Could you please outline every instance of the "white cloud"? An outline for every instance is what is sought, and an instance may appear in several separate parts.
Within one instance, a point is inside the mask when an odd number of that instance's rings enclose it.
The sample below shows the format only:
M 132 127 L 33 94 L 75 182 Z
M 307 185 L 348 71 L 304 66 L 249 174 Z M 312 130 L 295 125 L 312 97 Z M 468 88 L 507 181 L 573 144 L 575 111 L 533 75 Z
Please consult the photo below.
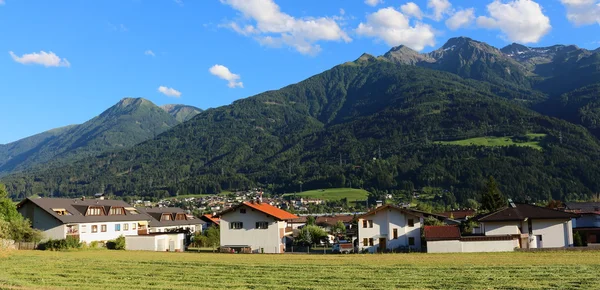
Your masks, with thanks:
M 155 53 L 151 50 L 147 50 L 143 53 L 146 55 L 150 56 L 155 57 Z
M 445 14 L 448 14 L 452 5 L 448 0 L 428 0 L 427 8 L 433 9 L 433 15 L 429 17 L 437 21 L 438 21 L 442 20 Z
M 0 0 L 0 5 L 4 5 L 5 4 L 5 0 Z
M 174 2 L 180 6 L 184 6 L 184 4 L 183 0 L 174 0 Z
M 435 46 L 435 34 L 433 29 L 429 25 L 418 22 L 414 26 L 410 26 L 409 19 L 405 15 L 391 7 L 387 8 L 383 8 L 378 11 L 367 16 L 367 23 L 361 22 L 356 30 L 358 34 L 376 38 L 382 40 L 391 46 L 405 45 L 419 51 L 426 46 Z
M 350 42 L 351 38 L 342 30 L 336 19 L 327 17 L 314 17 L 296 18 L 281 11 L 279 6 L 272 0 L 220 0 L 224 3 L 241 12 L 246 19 L 256 22 L 256 25 L 242 24 L 233 21 L 226 26 L 243 35 L 255 37 L 261 44 L 274 46 L 276 47 L 289 46 L 304 54 L 317 54 L 321 49 L 317 42 L 322 41 L 341 41 Z M 264 40 L 269 38 L 269 42 Z
M 237 88 L 235 87 L 243 88 L 243 83 L 238 80 L 240 80 L 240 76 L 236 74 L 231 73 L 231 71 L 226 67 L 222 65 L 217 64 L 213 66 L 209 69 L 210 73 L 224 80 L 228 80 L 228 86 L 231 88 Z
M 49 52 L 41 51 L 38 53 L 35 52 L 30 54 L 24 54 L 20 57 L 10 50 L 9 53 L 14 61 L 19 63 L 28 65 L 29 64 L 35 64 L 42 65 L 46 67 L 70 67 L 69 61 L 65 58 L 61 58 L 51 51 Z
M 374 6 L 373 7 L 378 5 L 384 2 L 382 1 L 384 0 L 365 0 L 364 3 L 370 6 Z
M 445 23 L 447 27 L 451 30 L 456 30 L 460 28 L 469 26 L 475 19 L 474 8 L 470 8 L 468 9 L 458 11 L 452 15 L 449 19 L 447 19 Z
M 345 15 L 345 10 L 342 8 L 340 8 L 339 13 L 341 15 Z
M 159 92 L 169 97 L 173 97 L 178 98 L 181 96 L 181 92 L 173 88 L 171 88 L 163 86 L 159 86 L 158 91 Z
M 481 16 L 477 18 L 477 24 L 481 27 L 492 29 L 498 29 L 503 33 L 505 38 L 510 41 L 525 43 L 536 43 L 551 30 L 550 19 L 543 13 L 542 8 L 539 4 L 531 0 L 514 0 L 504 3 L 499 0 L 496 0 L 487 6 L 489 16 Z
M 406 15 L 414 17 L 418 19 L 422 19 L 422 12 L 418 5 L 413 2 L 409 2 L 401 6 L 401 11 Z
M 598 23 L 600 26 L 600 0 L 561 0 L 567 10 L 567 19 L 574 24 L 579 26 L 584 25 L 588 25 Z

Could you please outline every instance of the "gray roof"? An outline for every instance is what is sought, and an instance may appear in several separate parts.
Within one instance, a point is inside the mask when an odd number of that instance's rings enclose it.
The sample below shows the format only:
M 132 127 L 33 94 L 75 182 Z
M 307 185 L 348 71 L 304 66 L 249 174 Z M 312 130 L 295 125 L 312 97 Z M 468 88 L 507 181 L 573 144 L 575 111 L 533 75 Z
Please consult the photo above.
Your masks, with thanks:
M 195 225 L 202 224 L 206 223 L 199 218 L 195 217 L 193 219 L 183 220 L 175 220 L 161 221 L 161 217 L 163 213 L 173 214 L 182 213 L 187 215 L 185 210 L 177 207 L 157 207 L 155 208 L 135 208 L 139 211 L 146 214 L 151 218 L 149 225 L 151 227 L 163 227 L 176 226 Z
M 567 220 L 578 217 L 576 214 L 561 211 L 543 207 L 527 204 L 516 204 L 515 207 L 506 207 L 497 211 L 478 218 L 477 220 L 481 222 L 506 221 L 522 221 L 526 219 L 562 219 Z
M 600 211 L 600 202 L 565 202 L 566 209 L 568 210 L 572 210 L 584 212 L 595 212 Z
M 70 223 L 112 222 L 127 221 L 149 221 L 152 219 L 143 213 L 135 214 L 131 214 L 127 211 L 125 211 L 125 215 L 90 215 L 86 216 L 85 214 L 89 206 L 98 206 L 108 210 L 112 207 L 133 207 L 122 200 L 89 200 L 58 198 L 27 198 L 18 204 L 17 207 L 19 208 L 30 202 L 42 209 L 55 218 L 65 224 Z M 64 209 L 72 215 L 59 215 L 52 209 Z

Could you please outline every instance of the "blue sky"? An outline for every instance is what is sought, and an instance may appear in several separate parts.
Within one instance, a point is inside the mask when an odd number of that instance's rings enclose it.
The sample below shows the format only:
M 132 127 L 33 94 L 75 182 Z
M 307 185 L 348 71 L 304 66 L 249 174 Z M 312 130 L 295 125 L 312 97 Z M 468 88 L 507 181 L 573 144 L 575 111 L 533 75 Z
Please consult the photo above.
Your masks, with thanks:
M 572 44 L 587 48 L 600 47 L 600 0 L 414 0 L 410 1 L 382 0 L 150 0 L 56 1 L 0 0 L 0 130 L 0 145 L 53 128 L 83 122 L 97 115 L 124 97 L 145 97 L 158 105 L 176 103 L 193 105 L 204 109 L 228 104 L 235 100 L 292 84 L 344 62 L 356 59 L 364 52 L 380 56 L 395 45 L 404 44 L 425 52 L 440 47 L 449 37 L 466 36 L 500 47 L 515 42 L 536 46 Z

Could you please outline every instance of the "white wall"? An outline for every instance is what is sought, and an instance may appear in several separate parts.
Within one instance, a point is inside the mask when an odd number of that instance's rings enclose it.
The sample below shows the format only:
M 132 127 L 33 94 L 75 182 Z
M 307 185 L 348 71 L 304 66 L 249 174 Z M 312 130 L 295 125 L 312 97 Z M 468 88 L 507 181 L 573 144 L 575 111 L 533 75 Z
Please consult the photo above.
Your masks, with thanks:
M 242 206 L 235 211 L 227 213 L 221 217 L 220 228 L 220 245 L 224 247 L 231 246 L 250 246 L 254 252 L 260 253 L 262 248 L 265 253 L 281 253 L 282 241 L 280 234 L 280 229 L 285 230 L 286 223 L 282 221 L 277 221 L 274 217 L 269 217 L 265 214 L 245 206 Z M 243 222 L 243 229 L 230 229 L 230 222 Z M 268 229 L 256 229 L 256 223 L 262 221 L 269 223 Z M 247 209 L 245 214 L 240 213 L 240 209 Z
M 135 250 L 142 251 L 140 250 L 149 251 L 156 251 L 156 236 L 151 236 L 146 235 L 142 236 L 126 236 L 125 239 L 125 249 L 128 250 Z
M 178 234 L 150 235 L 136 236 L 125 236 L 126 242 L 125 246 L 126 250 L 133 250 L 156 251 L 166 251 L 170 250 L 170 245 L 173 241 L 174 249 L 176 251 L 184 251 L 185 249 L 184 242 L 185 238 L 185 234 L 180 233 Z
M 522 223 L 519 221 L 513 221 L 509 222 L 484 222 L 485 231 L 484 232 L 486 236 L 497 235 L 509 235 L 520 234 L 519 227 Z M 524 227 L 524 233 L 528 233 Z
M 404 214 L 397 210 L 388 208 L 371 215 L 358 220 L 358 228 L 359 250 L 367 249 L 370 252 L 376 252 L 379 247 L 379 238 L 386 238 L 386 249 L 393 250 L 402 247 L 408 247 L 409 243 L 408 238 L 411 237 L 415 239 L 414 249 L 421 249 L 421 240 L 420 229 L 421 223 L 419 217 Z M 373 220 L 373 228 L 369 228 L 367 223 L 367 228 L 363 228 L 363 220 Z M 364 238 L 373 238 L 373 246 L 365 245 Z M 408 219 L 413 219 L 414 223 L 413 227 L 408 227 Z M 394 239 L 393 232 L 394 228 L 398 230 L 398 238 Z
M 125 236 L 138 235 L 137 229 L 140 222 L 147 223 L 146 221 L 131 221 L 127 222 L 109 222 L 91 223 L 87 223 L 79 224 L 79 233 L 80 241 L 88 243 L 94 241 L 106 241 L 115 239 L 122 235 Z M 92 225 L 97 225 L 98 230 L 96 233 L 92 233 Z M 116 223 L 121 225 L 121 231 L 115 231 L 115 227 Z M 129 224 L 129 227 L 127 231 L 124 230 L 124 224 Z M 106 232 L 102 232 L 102 225 L 106 225 Z M 132 228 L 135 223 L 135 229 Z
M 536 235 L 542 235 L 542 248 L 546 248 L 565 247 L 573 246 L 572 229 L 572 220 L 532 220 L 532 225 L 533 233 L 530 237 L 530 241 L 535 238 Z
M 462 252 L 466 253 L 473 252 L 510 252 L 519 247 L 517 238 L 512 240 L 490 241 L 460 241 L 456 240 L 444 241 L 427 241 L 427 253 L 457 253 Z

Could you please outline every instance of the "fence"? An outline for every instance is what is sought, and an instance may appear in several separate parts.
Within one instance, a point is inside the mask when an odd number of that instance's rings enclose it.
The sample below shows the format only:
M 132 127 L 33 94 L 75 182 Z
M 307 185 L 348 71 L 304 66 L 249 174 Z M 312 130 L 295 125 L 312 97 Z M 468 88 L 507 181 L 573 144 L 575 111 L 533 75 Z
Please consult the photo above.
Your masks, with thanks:
M 38 245 L 38 243 L 30 242 L 15 242 L 14 245 L 15 249 L 20 250 L 33 250 L 37 249 Z

